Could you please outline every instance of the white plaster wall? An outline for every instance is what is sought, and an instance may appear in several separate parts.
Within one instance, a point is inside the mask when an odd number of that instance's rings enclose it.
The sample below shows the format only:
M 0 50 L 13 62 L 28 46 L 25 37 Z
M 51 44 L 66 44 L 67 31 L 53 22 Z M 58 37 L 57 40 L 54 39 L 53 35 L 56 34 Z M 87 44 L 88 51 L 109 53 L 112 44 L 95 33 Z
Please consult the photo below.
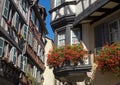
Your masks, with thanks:
M 46 68 L 43 74 L 44 80 L 43 85 L 55 85 L 55 80 L 52 69 L 50 69 L 47 65 L 46 60 L 47 62 L 47 55 L 50 49 L 51 50 L 53 46 L 53 45 L 52 41 L 50 39 L 46 39 L 47 41 L 47 43 L 45 47 L 45 64 Z
M 69 8 L 66 10 L 68 15 L 71 14 L 75 14 L 76 10 L 76 9 L 75 5 L 71 5 L 67 6 Z
M 76 9 L 75 5 L 67 5 L 63 7 L 61 7 L 61 8 L 56 10 L 51 13 L 51 21 L 55 20 L 61 17 L 66 15 L 67 13 L 67 15 L 72 14 L 74 13 L 75 15 Z M 66 11 L 66 9 L 67 9 L 67 10 Z
M 80 2 L 79 3 L 77 3 L 77 5 L 76 5 L 76 16 L 83 12 L 85 9 L 88 8 L 90 5 L 92 5 L 93 3 L 98 0 L 80 0 Z M 91 2 L 90 2 L 91 1 Z M 90 4 L 89 4 L 90 3 Z

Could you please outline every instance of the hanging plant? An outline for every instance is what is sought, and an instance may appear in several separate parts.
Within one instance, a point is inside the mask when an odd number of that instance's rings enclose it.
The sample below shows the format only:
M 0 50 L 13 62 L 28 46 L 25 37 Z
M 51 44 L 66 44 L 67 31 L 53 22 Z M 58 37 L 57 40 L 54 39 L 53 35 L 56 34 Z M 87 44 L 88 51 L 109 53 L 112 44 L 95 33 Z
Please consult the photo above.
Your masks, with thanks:
M 78 62 L 83 61 L 84 63 L 83 58 L 85 54 L 86 56 L 87 52 L 88 51 L 84 50 L 84 49 L 82 45 L 83 44 L 76 44 L 74 45 L 68 45 L 60 47 L 55 47 L 50 51 L 49 52 L 47 56 L 47 63 L 49 67 L 60 67 L 64 64 L 62 63 L 66 63 L 68 65 L 72 63 L 74 65 L 78 65 Z
M 99 51 L 97 58 L 98 65 L 97 69 L 98 67 L 98 71 L 99 69 L 102 73 L 107 72 L 109 71 L 114 73 L 115 75 L 120 76 L 120 43 L 114 43 L 110 45 L 106 44 L 103 48 L 103 49 Z

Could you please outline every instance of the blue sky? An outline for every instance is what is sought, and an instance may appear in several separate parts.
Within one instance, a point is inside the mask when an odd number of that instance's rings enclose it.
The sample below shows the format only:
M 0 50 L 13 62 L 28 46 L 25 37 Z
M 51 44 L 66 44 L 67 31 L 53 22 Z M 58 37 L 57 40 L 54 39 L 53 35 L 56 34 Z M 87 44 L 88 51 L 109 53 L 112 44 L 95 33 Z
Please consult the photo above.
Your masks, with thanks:
M 54 40 L 54 34 L 51 28 L 50 23 L 50 15 L 48 11 L 50 10 L 50 0 L 38 0 L 40 1 L 40 5 L 44 6 L 46 9 L 47 13 L 46 24 L 47 24 L 46 27 L 48 30 L 49 34 L 47 36 L 52 39 Z

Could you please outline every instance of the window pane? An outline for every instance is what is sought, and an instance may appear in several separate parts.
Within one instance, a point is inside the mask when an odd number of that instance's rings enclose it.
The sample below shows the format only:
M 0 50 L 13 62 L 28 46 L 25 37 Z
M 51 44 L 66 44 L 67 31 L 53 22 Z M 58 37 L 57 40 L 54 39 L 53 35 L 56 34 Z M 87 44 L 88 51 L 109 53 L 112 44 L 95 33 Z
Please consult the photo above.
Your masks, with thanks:
M 36 23 L 36 28 L 39 32 L 39 22 L 37 18 Z
M 0 56 L 1 58 L 3 53 L 4 47 L 4 39 L 0 37 Z
M 0 48 L 0 57 L 2 57 L 3 50 L 4 49 Z
M 55 7 L 60 5 L 61 4 L 61 0 L 55 0 Z
M 32 18 L 31 17 L 33 24 L 35 21 L 35 15 L 34 10 L 32 10 L 32 14 L 31 16 Z
M 62 31 L 61 33 L 58 34 L 58 44 L 59 46 L 65 45 L 65 32 L 64 31 Z M 62 33 L 62 32 L 64 32 Z
M 24 24 L 23 27 L 23 31 L 22 36 L 23 34 L 24 39 L 27 39 L 28 31 L 28 26 Z
M 14 26 L 16 31 L 18 31 L 19 23 L 19 16 L 17 12 L 15 12 L 14 19 Z
M 118 21 L 116 21 L 114 22 L 110 24 L 109 23 L 110 31 L 110 37 L 111 41 L 109 42 L 114 42 L 118 41 Z
M 74 29 L 76 30 L 72 30 L 71 33 L 71 40 L 72 38 L 71 42 L 72 44 L 76 44 L 79 43 L 80 37 L 80 30 L 78 29 Z
M 3 11 L 3 15 L 7 20 L 8 16 L 9 10 L 10 1 L 9 0 L 5 0 L 4 3 Z

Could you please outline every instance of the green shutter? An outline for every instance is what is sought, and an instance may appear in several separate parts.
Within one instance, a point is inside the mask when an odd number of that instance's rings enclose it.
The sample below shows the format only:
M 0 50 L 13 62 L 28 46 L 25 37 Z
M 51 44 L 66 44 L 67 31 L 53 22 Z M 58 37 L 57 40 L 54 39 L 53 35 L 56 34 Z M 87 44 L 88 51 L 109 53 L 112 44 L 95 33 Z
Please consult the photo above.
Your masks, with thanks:
M 2 57 L 4 48 L 4 39 L 0 37 L 0 57 Z
M 22 36 L 23 34 L 24 39 L 27 39 L 28 31 L 28 26 L 24 24 L 23 27 L 23 31 Z
M 8 19 L 9 10 L 10 2 L 9 0 L 4 0 L 4 3 L 2 15 L 7 19 Z
M 23 56 L 21 56 L 20 59 L 20 68 L 22 71 L 23 67 Z
M 15 12 L 14 19 L 14 26 L 16 31 L 18 31 L 19 23 L 19 16 L 17 12 Z

